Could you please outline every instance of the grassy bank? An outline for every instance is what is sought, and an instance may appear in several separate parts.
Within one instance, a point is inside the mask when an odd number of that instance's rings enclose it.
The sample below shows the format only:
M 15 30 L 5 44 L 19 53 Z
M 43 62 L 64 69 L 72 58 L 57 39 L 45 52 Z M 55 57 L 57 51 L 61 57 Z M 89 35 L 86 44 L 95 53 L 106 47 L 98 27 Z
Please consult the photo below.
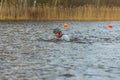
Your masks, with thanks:
M 50 7 L 46 6 L 42 7 L 41 6 L 35 7 L 28 7 L 12 6 L 3 6 L 0 10 L 1 10 L 0 13 L 0 20 L 120 20 L 120 7 L 99 7 L 97 8 L 93 6 L 85 6 L 73 8 L 56 7 Z

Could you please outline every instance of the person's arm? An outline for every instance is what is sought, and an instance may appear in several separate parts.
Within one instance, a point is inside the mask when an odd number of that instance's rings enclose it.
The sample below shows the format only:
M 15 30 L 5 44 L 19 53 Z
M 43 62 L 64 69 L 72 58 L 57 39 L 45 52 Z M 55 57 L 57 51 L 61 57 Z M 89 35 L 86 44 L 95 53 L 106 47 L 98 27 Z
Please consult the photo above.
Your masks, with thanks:
M 56 37 L 51 40 L 52 41 L 56 41 L 54 42 L 58 41 L 61 41 L 63 39 L 59 38 Z

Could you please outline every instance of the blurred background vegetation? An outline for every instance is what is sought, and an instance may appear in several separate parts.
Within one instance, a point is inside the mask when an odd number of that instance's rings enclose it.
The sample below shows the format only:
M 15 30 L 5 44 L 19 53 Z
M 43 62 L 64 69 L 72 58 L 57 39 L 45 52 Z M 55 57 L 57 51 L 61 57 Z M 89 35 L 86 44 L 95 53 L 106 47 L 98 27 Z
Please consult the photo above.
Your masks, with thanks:
M 37 7 L 38 5 L 41 6 L 39 5 L 43 6 L 46 5 L 51 6 L 55 6 L 59 7 L 57 6 L 70 7 L 77 7 L 86 5 L 101 6 L 109 6 L 110 7 L 115 6 L 120 7 L 120 0 L 0 0 L 1 4 L 4 4 L 5 3 L 9 5 L 23 5 L 24 4 L 28 6 L 34 6 L 34 3 Z
M 0 0 L 0 19 L 3 20 L 120 20 L 120 0 Z

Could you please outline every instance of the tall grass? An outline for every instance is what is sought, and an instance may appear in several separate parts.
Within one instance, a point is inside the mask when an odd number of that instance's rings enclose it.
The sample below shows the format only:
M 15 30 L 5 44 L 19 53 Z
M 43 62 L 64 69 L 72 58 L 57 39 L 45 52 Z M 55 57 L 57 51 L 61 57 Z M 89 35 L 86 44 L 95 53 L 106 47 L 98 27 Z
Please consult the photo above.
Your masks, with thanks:
M 29 7 L 13 6 L 9 6 L 5 5 L 7 6 L 2 6 L 0 13 L 0 20 L 120 20 L 120 7 L 104 7 L 106 6 L 96 8 L 96 7 L 88 5 L 89 6 L 84 6 L 72 8 L 56 7 L 51 7 L 47 6 L 41 7 L 42 6 L 33 7 Z

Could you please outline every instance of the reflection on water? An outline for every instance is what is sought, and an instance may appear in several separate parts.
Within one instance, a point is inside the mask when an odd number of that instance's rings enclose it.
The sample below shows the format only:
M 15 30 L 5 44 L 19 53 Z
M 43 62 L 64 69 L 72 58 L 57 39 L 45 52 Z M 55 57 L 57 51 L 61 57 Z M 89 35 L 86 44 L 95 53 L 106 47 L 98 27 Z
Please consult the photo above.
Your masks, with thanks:
M 119 65 L 120 67 L 120 53 L 119 49 L 120 43 L 120 33 L 119 35 L 120 30 L 119 26 L 120 22 L 119 21 L 107 22 L 90 22 L 70 21 L 1 21 L 0 24 L 1 24 L 0 29 L 0 68 L 0 79 L 5 80 L 119 80 L 120 70 Z M 60 41 L 56 42 L 48 41 L 43 41 L 48 40 L 54 37 L 52 30 L 57 27 L 60 27 L 64 33 L 65 34 L 67 34 L 73 39 L 77 38 L 80 41 L 76 42 L 70 42 Z M 109 29 L 107 28 L 108 24 L 113 24 L 113 28 Z M 63 28 L 63 27 L 64 22 L 68 24 L 68 28 Z M 41 39 L 45 39 L 43 40 L 39 40 Z

